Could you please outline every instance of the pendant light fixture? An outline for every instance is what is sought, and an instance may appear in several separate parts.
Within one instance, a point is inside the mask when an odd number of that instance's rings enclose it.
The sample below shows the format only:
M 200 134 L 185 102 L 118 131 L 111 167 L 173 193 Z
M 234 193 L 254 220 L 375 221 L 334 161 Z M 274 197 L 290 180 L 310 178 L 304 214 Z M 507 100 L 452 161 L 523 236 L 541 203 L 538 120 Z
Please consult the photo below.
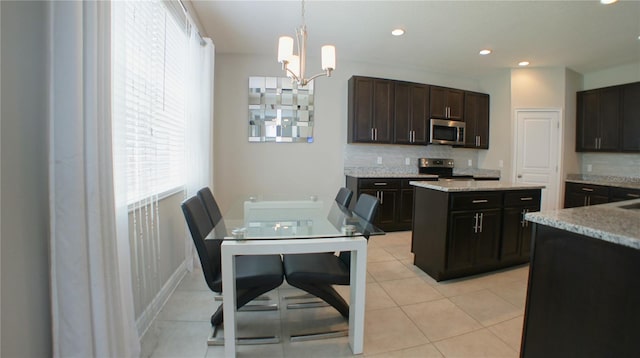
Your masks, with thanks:
M 302 25 L 296 29 L 296 38 L 298 54 L 294 54 L 294 41 L 292 37 L 288 36 L 282 36 L 279 38 L 278 51 L 278 62 L 282 64 L 282 68 L 286 73 L 287 77 L 289 77 L 300 86 L 304 86 L 317 77 L 324 76 L 330 77 L 332 72 L 335 68 L 336 63 L 335 52 L 335 46 L 331 45 L 324 45 L 321 49 L 321 67 L 324 72 L 316 74 L 310 78 L 305 78 L 306 60 L 306 52 L 307 32 L 305 18 L 305 1 L 302 0 L 301 12 L 302 16 Z

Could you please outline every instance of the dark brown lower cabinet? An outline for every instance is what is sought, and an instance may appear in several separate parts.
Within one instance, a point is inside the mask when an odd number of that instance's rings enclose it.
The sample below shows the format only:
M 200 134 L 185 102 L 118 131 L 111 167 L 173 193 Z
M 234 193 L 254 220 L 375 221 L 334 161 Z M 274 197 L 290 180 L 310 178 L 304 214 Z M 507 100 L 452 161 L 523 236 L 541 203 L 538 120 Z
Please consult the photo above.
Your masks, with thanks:
M 347 187 L 355 193 L 351 203 L 352 209 L 359 196 L 364 193 L 371 195 L 377 198 L 379 202 L 378 210 L 374 220 L 374 225 L 387 232 L 411 230 L 413 218 L 413 187 L 408 182 L 417 179 L 405 178 L 359 178 L 351 176 L 346 176 Z
M 523 218 L 529 212 L 536 212 L 540 210 L 540 191 L 515 191 L 506 193 L 505 197 L 503 213 L 503 226 L 501 250 L 501 260 L 504 262 L 523 263 L 529 261 L 532 235 L 532 231 L 531 224 Z
M 602 204 L 610 202 L 629 200 L 640 198 L 640 189 L 617 187 L 569 182 L 565 182 L 565 195 L 564 208 L 578 207 Z
M 477 192 L 447 192 L 424 188 L 416 187 L 414 193 L 414 214 L 412 238 L 412 250 L 414 254 L 414 264 L 438 281 L 480 273 L 529 261 L 529 251 L 531 236 L 531 226 L 527 223 L 523 225 L 522 211 L 539 211 L 540 199 L 540 190 L 513 190 Z
M 636 283 L 640 274 L 640 250 L 542 225 L 535 224 L 534 239 L 527 293 L 521 351 L 521 357 L 527 358 L 584 357 L 640 357 L 640 345 L 638 341 L 638 323 L 640 316 L 640 286 Z
M 500 240 L 500 209 L 488 209 L 488 210 L 457 212 L 450 214 L 449 223 L 449 233 L 450 231 L 448 254 L 448 262 L 447 269 L 453 271 L 463 269 L 468 269 L 478 265 L 497 264 L 499 257 L 499 252 L 498 248 Z

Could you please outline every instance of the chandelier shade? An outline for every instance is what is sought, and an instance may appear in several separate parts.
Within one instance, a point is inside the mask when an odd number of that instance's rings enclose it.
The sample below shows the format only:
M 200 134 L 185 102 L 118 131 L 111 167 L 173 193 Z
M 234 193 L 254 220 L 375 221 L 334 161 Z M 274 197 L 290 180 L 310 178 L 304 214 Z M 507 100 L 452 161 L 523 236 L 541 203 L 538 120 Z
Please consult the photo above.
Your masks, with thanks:
M 307 32 L 305 21 L 305 13 L 304 0 L 302 0 L 302 25 L 296 29 L 297 54 L 294 54 L 294 39 L 289 36 L 283 36 L 279 37 L 277 58 L 287 76 L 299 85 L 304 86 L 317 77 L 324 76 L 330 77 L 332 72 L 336 67 L 336 50 L 334 45 L 324 45 L 321 49 L 321 67 L 323 72 L 315 75 L 309 78 L 305 78 L 306 62 L 306 54 Z

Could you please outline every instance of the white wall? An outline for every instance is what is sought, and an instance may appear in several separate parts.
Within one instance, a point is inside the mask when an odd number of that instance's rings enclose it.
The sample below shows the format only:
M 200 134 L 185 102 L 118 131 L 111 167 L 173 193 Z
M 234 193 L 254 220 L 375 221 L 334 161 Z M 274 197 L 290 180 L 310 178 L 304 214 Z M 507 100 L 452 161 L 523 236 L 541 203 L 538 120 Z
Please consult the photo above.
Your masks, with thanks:
M 315 116 L 314 143 L 247 143 L 248 112 L 247 103 L 249 76 L 282 76 L 280 65 L 275 61 L 275 52 L 273 57 L 263 57 L 236 55 L 216 55 L 215 83 L 214 150 L 214 193 L 223 210 L 235 198 L 247 193 L 290 193 L 296 195 L 305 195 L 310 193 L 331 198 L 345 181 L 343 174 L 344 160 L 343 155 L 347 139 L 347 81 L 353 75 L 360 75 L 410 81 L 440 85 L 476 91 L 481 90 L 476 80 L 406 68 L 342 61 L 338 61 L 336 70 L 331 78 L 318 78 L 315 84 Z M 307 72 L 314 74 L 320 63 L 310 61 Z
M 610 68 L 599 71 L 584 74 L 584 82 L 582 90 L 586 90 L 634 82 L 640 81 L 640 62 L 634 63 Z
M 510 70 L 506 69 L 484 77 L 479 81 L 483 92 L 490 94 L 490 117 L 489 150 L 479 150 L 478 159 L 480 168 L 501 170 L 501 176 L 504 178 L 509 178 L 512 171 L 512 134 L 512 130 L 511 123 L 512 119 L 511 104 L 511 74 Z M 499 167 L 502 160 L 503 167 Z
M 0 1 L 1 13 L 1 100 L 1 183 L 1 306 L 1 356 L 6 357 L 51 357 L 52 351 L 51 319 L 49 281 L 48 202 L 47 105 L 48 101 L 46 88 L 47 38 L 48 19 L 46 2 L 10 2 Z
M 580 91 L 583 85 L 583 76 L 568 69 L 565 72 L 565 106 L 563 128 L 563 153 L 561 161 L 561 178 L 566 178 L 568 174 L 580 173 L 580 158 L 578 154 L 575 150 L 576 144 L 576 126 L 577 104 L 577 97 L 576 92 Z M 564 194 L 564 180 L 561 184 L 560 192 Z

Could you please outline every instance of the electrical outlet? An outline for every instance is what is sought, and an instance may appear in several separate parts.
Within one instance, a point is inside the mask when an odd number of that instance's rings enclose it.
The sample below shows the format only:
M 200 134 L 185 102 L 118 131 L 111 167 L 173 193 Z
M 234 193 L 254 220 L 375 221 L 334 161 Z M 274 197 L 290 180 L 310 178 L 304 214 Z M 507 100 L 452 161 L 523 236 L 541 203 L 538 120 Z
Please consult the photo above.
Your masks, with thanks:
M 587 166 L 587 172 L 591 172 L 592 170 L 592 166 L 593 165 L 589 164 Z
M 409 157 L 406 157 L 405 160 L 405 165 L 410 165 L 411 163 L 411 161 Z
M 503 168 L 504 166 L 504 162 L 503 160 L 499 160 L 499 164 L 498 162 L 499 168 Z
M 382 164 L 382 157 L 378 156 L 380 157 L 377 157 L 377 164 Z
M 473 164 L 472 159 L 468 159 L 468 165 L 470 168 Z

